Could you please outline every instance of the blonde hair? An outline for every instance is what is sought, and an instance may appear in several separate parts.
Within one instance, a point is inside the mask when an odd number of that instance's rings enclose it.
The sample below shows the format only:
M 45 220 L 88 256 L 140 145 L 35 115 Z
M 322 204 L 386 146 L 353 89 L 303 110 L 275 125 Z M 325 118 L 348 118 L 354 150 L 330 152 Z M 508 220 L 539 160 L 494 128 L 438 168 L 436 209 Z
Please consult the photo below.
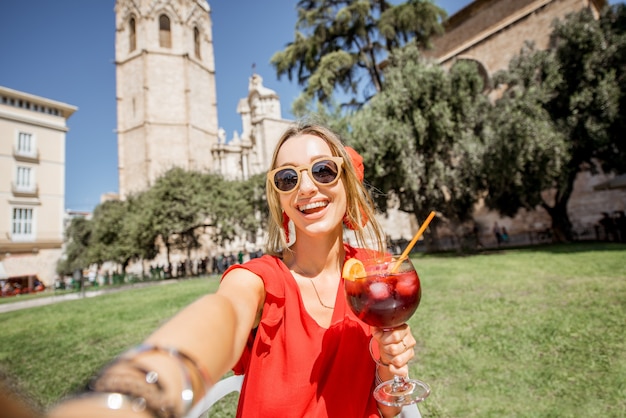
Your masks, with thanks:
M 383 252 L 385 248 L 385 242 L 383 230 L 375 217 L 374 205 L 370 195 L 358 178 L 352 161 L 345 149 L 344 145 L 338 135 L 323 125 L 305 121 L 301 121 L 288 128 L 283 134 L 276 145 L 269 170 L 275 169 L 278 152 L 283 144 L 292 137 L 303 135 L 314 135 L 324 140 L 330 148 L 332 155 L 342 157 L 344 161 L 341 176 L 345 187 L 347 208 L 346 215 L 346 220 L 357 229 L 354 230 L 358 247 L 368 247 L 367 243 L 374 243 L 376 251 Z M 270 214 L 268 224 L 268 235 L 265 252 L 271 255 L 282 256 L 284 250 L 288 248 L 283 227 L 283 213 L 280 203 L 279 195 L 274 189 L 271 183 L 272 179 L 266 178 L 266 196 Z

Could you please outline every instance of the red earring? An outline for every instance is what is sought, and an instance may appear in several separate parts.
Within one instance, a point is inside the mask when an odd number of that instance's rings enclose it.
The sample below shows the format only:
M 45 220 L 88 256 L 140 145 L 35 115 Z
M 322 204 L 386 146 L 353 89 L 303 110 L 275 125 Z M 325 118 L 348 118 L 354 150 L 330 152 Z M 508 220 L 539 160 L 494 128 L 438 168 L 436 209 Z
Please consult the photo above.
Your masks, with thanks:
M 289 223 L 290 219 L 287 214 L 283 211 L 282 216 L 283 218 L 282 225 L 285 235 L 286 243 L 289 244 Z

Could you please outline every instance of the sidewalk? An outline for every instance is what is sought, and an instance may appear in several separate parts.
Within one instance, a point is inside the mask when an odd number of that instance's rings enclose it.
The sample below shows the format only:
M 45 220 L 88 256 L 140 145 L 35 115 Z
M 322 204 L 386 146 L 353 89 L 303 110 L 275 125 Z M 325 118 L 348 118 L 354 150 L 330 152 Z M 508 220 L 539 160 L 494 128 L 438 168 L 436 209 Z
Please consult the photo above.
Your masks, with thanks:
M 179 282 L 177 279 L 169 279 L 167 280 L 163 280 L 131 284 L 113 288 L 86 291 L 53 296 L 37 298 L 23 301 L 19 301 L 8 303 L 0 304 L 0 313 L 10 312 L 18 310 L 41 306 L 72 300 L 95 297 L 105 294 L 116 293 L 124 290 L 140 288 L 156 285 L 162 285 Z M 19 296 L 13 296 L 13 298 L 19 298 Z

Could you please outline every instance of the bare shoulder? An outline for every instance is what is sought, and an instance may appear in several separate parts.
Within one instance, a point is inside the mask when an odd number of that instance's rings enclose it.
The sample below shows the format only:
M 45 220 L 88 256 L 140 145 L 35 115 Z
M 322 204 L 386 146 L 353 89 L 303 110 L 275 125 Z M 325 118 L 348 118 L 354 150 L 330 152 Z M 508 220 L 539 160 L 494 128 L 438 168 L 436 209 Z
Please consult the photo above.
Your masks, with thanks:
M 231 270 L 222 278 L 218 292 L 225 289 L 246 287 L 244 288 L 263 288 L 263 281 L 258 275 L 245 268 L 236 268 Z
M 223 277 L 217 292 L 220 295 L 230 300 L 238 315 L 240 323 L 248 325 L 247 332 L 258 324 L 265 298 L 265 289 L 263 281 L 258 275 L 244 268 L 237 268 L 230 271 Z
M 265 289 L 263 281 L 261 277 L 247 269 L 243 268 L 236 268 L 228 272 L 222 279 L 219 287 L 217 293 L 230 299 L 235 302 L 240 301 L 256 306 L 260 309 L 265 297 Z

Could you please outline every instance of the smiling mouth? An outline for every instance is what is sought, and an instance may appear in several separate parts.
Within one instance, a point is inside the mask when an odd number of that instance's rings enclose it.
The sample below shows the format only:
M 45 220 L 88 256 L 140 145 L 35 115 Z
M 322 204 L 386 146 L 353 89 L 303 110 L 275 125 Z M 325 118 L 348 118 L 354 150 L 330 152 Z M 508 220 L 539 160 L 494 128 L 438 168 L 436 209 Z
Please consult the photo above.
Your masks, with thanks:
M 328 205 L 328 201 L 317 201 L 319 202 L 315 202 L 299 206 L 298 205 L 298 210 L 303 213 L 307 214 L 316 212 L 320 210 Z

